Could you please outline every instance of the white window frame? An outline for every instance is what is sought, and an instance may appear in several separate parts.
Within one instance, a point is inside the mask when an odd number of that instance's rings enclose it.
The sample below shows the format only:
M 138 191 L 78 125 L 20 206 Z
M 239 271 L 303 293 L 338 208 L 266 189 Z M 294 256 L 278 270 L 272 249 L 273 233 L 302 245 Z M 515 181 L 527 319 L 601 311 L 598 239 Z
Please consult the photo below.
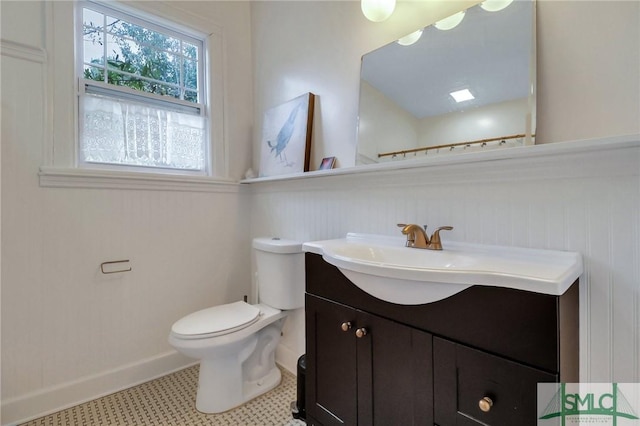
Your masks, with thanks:
M 208 175 L 190 175 L 168 169 L 134 170 L 119 166 L 112 168 L 84 167 L 79 161 L 78 144 L 78 80 L 75 54 L 77 1 L 69 2 L 45 2 L 46 42 L 47 55 L 45 62 L 47 72 L 43 75 L 46 95 L 45 133 L 43 143 L 43 162 L 39 174 L 40 185 L 44 187 L 142 189 L 212 192 L 236 192 L 238 181 L 228 177 L 228 141 L 226 135 L 224 113 L 225 96 L 224 83 L 224 46 L 223 29 L 206 17 L 196 16 L 166 2 L 138 2 L 135 9 L 116 1 L 101 2 L 112 7 L 116 5 L 126 12 L 152 16 L 161 24 L 169 21 L 159 16 L 169 16 L 174 24 L 192 29 L 195 33 L 207 35 L 203 56 L 207 77 L 204 83 L 209 123 L 209 159 L 210 167 Z
M 211 163 L 209 132 L 209 123 L 207 111 L 206 78 L 208 71 L 205 66 L 204 54 L 207 50 L 207 40 L 205 35 L 179 25 L 121 5 L 106 5 L 96 1 L 78 1 L 75 8 L 76 18 L 76 48 L 75 57 L 78 94 L 78 129 L 82 129 L 84 125 L 83 96 L 90 94 L 101 94 L 109 98 L 122 100 L 126 102 L 163 109 L 188 112 L 205 120 L 205 138 L 203 142 L 203 155 L 205 159 L 203 168 L 198 170 L 155 166 L 144 166 L 128 164 L 84 161 L 80 155 L 83 141 L 79 130 L 77 142 L 78 167 L 138 171 L 153 171 L 157 173 L 173 173 L 195 175 L 210 175 Z M 85 8 L 110 16 L 121 19 L 132 24 L 188 42 L 197 46 L 199 55 L 198 62 L 198 104 L 165 96 L 157 95 L 93 80 L 84 79 L 84 69 L 83 12 Z M 104 39 L 104 57 L 105 63 L 108 55 L 106 39 Z M 105 78 L 107 74 L 107 67 L 104 63 Z

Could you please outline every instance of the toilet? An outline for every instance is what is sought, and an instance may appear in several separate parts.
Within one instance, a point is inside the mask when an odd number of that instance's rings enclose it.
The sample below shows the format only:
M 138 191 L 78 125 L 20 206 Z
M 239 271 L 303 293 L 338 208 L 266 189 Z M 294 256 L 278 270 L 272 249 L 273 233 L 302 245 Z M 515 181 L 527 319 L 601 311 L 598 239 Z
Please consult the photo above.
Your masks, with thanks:
M 208 308 L 187 315 L 173 324 L 169 337 L 169 343 L 182 354 L 200 360 L 199 380 L 196 401 L 196 409 L 205 413 L 220 413 L 236 407 L 274 388 L 280 383 L 281 373 L 275 362 L 275 351 L 280 339 L 282 328 L 289 310 L 304 307 L 304 256 L 300 242 L 275 238 L 255 238 L 252 244 L 255 254 L 259 304 L 253 305 L 240 301 Z

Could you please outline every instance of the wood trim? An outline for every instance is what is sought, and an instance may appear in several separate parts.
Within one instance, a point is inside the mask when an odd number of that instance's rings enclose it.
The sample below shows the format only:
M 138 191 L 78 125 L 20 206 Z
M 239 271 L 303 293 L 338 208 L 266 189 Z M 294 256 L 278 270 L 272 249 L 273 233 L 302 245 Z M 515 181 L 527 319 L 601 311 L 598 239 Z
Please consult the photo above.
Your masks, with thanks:
M 239 184 L 234 181 L 201 176 L 191 176 L 151 173 L 139 173 L 97 170 L 66 168 L 42 167 L 39 174 L 41 187 L 68 188 L 117 189 L 179 191 L 225 193 L 239 193 Z
M 47 53 L 45 49 L 39 47 L 31 46 L 6 40 L 0 40 L 0 51 L 2 56 L 7 56 L 32 62 L 43 64 L 47 62 Z

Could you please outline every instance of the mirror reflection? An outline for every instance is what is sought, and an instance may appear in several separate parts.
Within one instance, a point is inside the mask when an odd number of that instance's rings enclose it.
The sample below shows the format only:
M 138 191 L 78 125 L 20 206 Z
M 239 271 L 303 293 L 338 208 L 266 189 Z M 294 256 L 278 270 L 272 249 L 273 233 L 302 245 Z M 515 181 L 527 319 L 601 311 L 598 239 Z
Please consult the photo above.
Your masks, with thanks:
M 454 15 L 363 56 L 362 61 L 358 131 L 358 151 L 357 164 L 367 164 L 387 161 L 492 149 L 533 144 L 535 130 L 535 41 L 534 22 L 535 4 L 533 0 L 489 0 Z

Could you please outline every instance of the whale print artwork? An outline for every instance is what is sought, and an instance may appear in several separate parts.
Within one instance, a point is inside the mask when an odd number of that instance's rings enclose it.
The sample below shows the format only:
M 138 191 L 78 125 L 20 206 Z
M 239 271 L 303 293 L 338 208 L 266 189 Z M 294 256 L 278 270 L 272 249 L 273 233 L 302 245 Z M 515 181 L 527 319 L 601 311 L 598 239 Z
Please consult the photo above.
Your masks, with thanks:
M 259 176 L 264 177 L 304 172 L 309 171 L 309 162 L 313 114 L 314 97 L 313 93 L 307 93 L 278 106 L 270 109 L 264 113 Z

